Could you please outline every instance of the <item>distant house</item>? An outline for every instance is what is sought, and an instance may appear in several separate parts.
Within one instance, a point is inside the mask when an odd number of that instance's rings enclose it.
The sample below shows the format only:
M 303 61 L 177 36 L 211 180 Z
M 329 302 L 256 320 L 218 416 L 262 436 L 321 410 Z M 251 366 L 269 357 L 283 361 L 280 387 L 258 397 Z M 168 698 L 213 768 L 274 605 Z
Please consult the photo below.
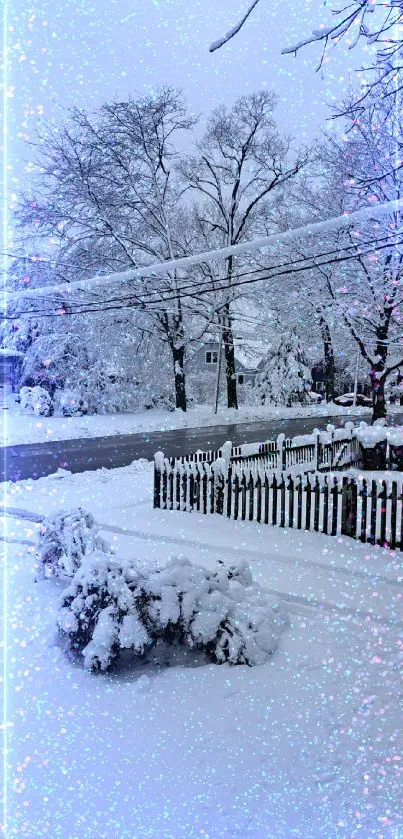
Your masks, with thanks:
M 16 350 L 0 348 L 0 388 L 4 391 L 16 392 L 21 372 L 22 364 L 24 358 L 24 354 Z
M 254 385 L 258 373 L 261 365 L 264 352 L 258 353 L 251 345 L 241 347 L 236 342 L 235 347 L 235 368 L 238 385 Z M 215 377 L 217 373 L 217 368 L 219 353 L 219 344 L 217 340 L 213 338 L 205 340 L 195 352 L 189 361 L 188 367 L 189 373 L 197 373 L 210 374 Z M 221 359 L 222 371 L 224 370 L 224 354 L 222 349 L 222 355 Z
M 340 370 L 336 367 L 335 380 L 335 397 L 348 393 L 354 392 L 354 377 L 348 372 Z M 312 390 L 317 393 L 325 397 L 326 391 L 327 378 L 326 376 L 324 362 L 320 362 L 311 368 L 312 382 Z M 366 396 L 371 395 L 371 389 L 369 379 L 361 375 L 357 384 L 357 392 Z

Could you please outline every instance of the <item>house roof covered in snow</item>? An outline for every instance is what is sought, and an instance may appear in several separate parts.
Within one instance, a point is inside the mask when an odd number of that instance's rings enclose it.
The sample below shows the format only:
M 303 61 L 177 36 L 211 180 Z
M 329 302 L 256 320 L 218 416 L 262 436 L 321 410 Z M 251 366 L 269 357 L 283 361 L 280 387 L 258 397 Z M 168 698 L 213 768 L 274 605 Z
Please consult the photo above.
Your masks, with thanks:
M 24 353 L 20 352 L 20 351 L 8 348 L 0 348 L 0 357 L 13 358 L 24 358 Z

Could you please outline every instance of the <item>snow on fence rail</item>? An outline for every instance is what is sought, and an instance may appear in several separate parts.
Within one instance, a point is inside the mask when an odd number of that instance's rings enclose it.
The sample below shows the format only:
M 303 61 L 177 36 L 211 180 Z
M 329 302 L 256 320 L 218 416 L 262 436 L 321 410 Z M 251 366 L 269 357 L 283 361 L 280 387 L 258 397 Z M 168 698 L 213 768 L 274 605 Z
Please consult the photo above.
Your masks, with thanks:
M 222 461 L 187 464 L 178 463 L 173 467 L 158 453 L 156 460 L 154 491 L 154 507 L 171 510 L 194 511 L 205 514 L 217 513 L 234 519 L 315 531 L 330 535 L 345 535 L 366 542 L 403 550 L 403 485 L 395 481 L 389 482 L 328 475 L 306 475 L 288 476 L 250 471 L 246 474 L 230 467 L 226 473 Z
M 179 463 L 212 463 L 222 457 L 228 458 L 232 466 L 236 464 L 246 469 L 264 468 L 273 471 L 303 472 L 330 471 L 360 465 L 360 454 L 353 423 L 346 423 L 345 428 L 337 429 L 332 425 L 328 425 L 326 431 L 315 430 L 312 434 L 302 435 L 290 439 L 280 434 L 275 441 L 260 443 L 245 444 L 235 447 L 229 442 L 225 443 L 222 449 L 205 451 L 199 450 L 194 454 L 168 459 L 172 468 Z

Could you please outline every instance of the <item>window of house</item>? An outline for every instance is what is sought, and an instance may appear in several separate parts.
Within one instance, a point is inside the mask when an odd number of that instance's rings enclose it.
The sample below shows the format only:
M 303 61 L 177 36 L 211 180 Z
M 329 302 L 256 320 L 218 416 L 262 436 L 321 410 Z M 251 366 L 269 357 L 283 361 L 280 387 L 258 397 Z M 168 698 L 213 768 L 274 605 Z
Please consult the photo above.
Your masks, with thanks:
M 216 364 L 218 360 L 218 352 L 216 351 L 207 351 L 205 354 L 205 359 L 207 364 L 211 364 L 212 363 Z
M 238 383 L 240 384 L 244 384 L 244 378 L 245 380 L 244 374 L 239 374 L 238 377 Z

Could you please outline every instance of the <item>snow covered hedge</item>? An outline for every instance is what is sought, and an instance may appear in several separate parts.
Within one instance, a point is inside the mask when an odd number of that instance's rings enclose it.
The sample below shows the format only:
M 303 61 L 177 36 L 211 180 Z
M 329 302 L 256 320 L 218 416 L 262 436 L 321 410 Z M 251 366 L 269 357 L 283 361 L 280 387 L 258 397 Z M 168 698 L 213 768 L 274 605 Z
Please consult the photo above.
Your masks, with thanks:
M 54 399 L 57 407 L 64 416 L 82 416 L 88 412 L 88 404 L 86 400 L 79 391 L 65 389 L 67 390 L 60 390 L 56 391 Z
M 70 651 L 83 656 L 84 665 L 94 671 L 107 670 L 117 658 L 122 649 L 129 649 L 137 656 L 141 656 L 159 641 L 181 644 L 203 651 L 211 662 L 254 665 L 264 663 L 275 649 L 285 621 L 284 613 L 268 595 L 253 581 L 248 567 L 244 562 L 227 568 L 221 562 L 213 572 L 192 564 L 185 558 L 171 557 L 158 567 L 153 567 L 147 572 L 134 563 L 96 552 L 85 559 L 63 596 L 58 625 Z
M 44 519 L 39 532 L 37 554 L 41 571 L 44 576 L 63 576 L 72 577 L 80 566 L 86 556 L 96 551 L 105 554 L 111 554 L 111 546 L 98 535 L 99 528 L 91 514 L 79 507 L 69 511 L 62 511 Z
M 33 412 L 37 416 L 52 416 L 54 412 L 54 408 L 52 398 L 46 389 L 40 386 L 29 387 L 25 386 L 20 389 L 19 393 L 21 409 Z

